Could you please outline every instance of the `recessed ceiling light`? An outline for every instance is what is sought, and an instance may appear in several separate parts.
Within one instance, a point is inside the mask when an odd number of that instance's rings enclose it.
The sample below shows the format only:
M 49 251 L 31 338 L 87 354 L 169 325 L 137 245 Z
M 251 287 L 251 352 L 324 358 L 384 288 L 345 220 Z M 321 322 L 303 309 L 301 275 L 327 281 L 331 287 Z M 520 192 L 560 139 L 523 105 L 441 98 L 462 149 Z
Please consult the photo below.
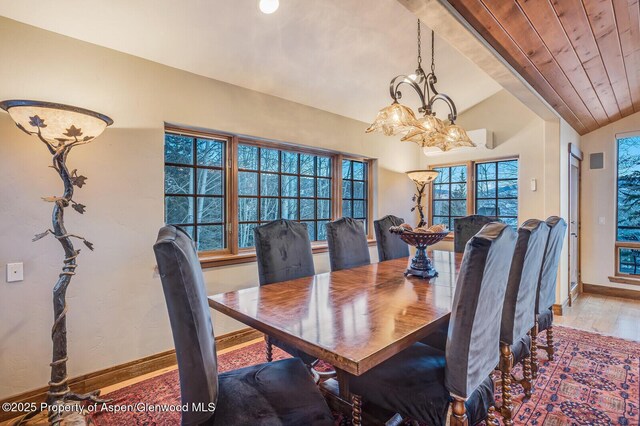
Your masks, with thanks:
M 259 7 L 262 12 L 266 14 L 271 14 L 275 12 L 278 8 L 279 6 L 279 0 L 260 0 L 259 3 Z

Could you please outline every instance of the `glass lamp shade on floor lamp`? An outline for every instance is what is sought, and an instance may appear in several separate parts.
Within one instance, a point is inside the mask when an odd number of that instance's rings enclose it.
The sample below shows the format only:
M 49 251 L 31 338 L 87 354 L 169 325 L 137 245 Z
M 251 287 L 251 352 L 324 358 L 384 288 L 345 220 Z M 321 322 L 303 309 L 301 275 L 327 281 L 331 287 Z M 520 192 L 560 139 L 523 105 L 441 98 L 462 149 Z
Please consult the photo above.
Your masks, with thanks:
M 439 172 L 434 170 L 415 170 L 406 172 L 407 176 L 416 184 L 416 194 L 414 194 L 412 200 L 417 203 L 412 209 L 412 211 L 418 210 L 420 217 L 420 221 L 417 227 L 422 227 L 426 225 L 424 209 L 422 202 L 424 195 L 425 188 L 437 178 Z
M 67 346 L 66 316 L 68 309 L 66 302 L 66 291 L 75 272 L 80 249 L 76 249 L 73 244 L 73 239 L 81 240 L 88 249 L 93 250 L 93 244 L 84 238 L 67 232 L 64 223 L 64 210 L 70 206 L 79 214 L 84 214 L 86 206 L 73 200 L 74 188 L 85 186 L 87 178 L 78 174 L 76 169 L 69 171 L 66 163 L 69 152 L 73 147 L 89 143 L 103 132 L 113 121 L 109 117 L 89 110 L 61 104 L 27 100 L 10 100 L 0 102 L 0 109 L 7 111 L 19 129 L 28 134 L 36 137 L 46 146 L 53 158 L 53 168 L 59 175 L 65 188 L 62 196 L 49 196 L 42 199 L 53 204 L 52 226 L 44 231 L 35 235 L 33 242 L 52 234 L 60 243 L 65 255 L 61 271 L 53 289 L 53 298 L 54 324 L 52 330 L 53 352 L 51 367 L 51 377 L 46 401 L 49 406 L 61 405 L 74 401 L 84 401 L 103 402 L 98 398 L 99 392 L 84 394 L 72 393 L 68 385 L 67 364 L 68 357 Z M 48 419 L 50 424 L 57 425 L 61 423 L 64 410 L 48 409 Z M 16 423 L 21 424 L 36 415 L 39 411 L 30 411 Z

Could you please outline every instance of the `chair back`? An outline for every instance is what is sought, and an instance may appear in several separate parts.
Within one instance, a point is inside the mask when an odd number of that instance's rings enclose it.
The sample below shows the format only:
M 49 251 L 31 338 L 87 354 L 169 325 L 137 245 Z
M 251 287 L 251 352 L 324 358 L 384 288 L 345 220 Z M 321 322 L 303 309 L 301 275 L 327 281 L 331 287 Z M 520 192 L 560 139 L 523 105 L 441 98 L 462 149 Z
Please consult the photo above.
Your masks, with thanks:
M 389 228 L 393 226 L 398 226 L 404 223 L 404 219 L 391 215 L 387 215 L 379 219 L 374 221 L 374 228 L 376 237 L 379 261 L 385 261 L 409 256 L 409 248 L 407 244 L 401 240 L 399 236 L 389 232 Z
M 481 215 L 472 215 L 454 219 L 454 251 L 457 253 L 462 253 L 465 251 L 465 247 L 468 241 L 475 235 L 487 224 L 496 220 L 490 217 Z
M 288 220 L 279 219 L 254 228 L 254 237 L 260 285 L 265 285 L 314 275 L 315 271 L 311 246 L 306 224 Z
M 550 227 L 549 236 L 546 245 L 538 287 L 536 305 L 536 315 L 552 307 L 556 299 L 557 272 L 567 225 L 565 221 L 561 218 L 556 216 L 551 216 L 546 220 L 546 224 Z
M 194 243 L 185 231 L 171 225 L 167 225 L 160 229 L 154 250 L 165 296 L 177 357 L 182 403 L 192 408 L 192 404 L 201 404 L 205 407 L 217 403 L 218 387 L 217 361 L 214 335 L 205 288 L 202 271 Z M 212 417 L 212 413 L 204 411 L 188 410 L 182 413 L 182 425 L 203 424 Z
M 504 224 L 495 222 L 485 225 L 467 244 L 457 281 L 450 320 L 446 350 L 445 385 L 452 395 L 463 398 L 469 397 L 473 392 L 493 371 L 499 360 L 500 323 L 510 264 L 515 246 L 516 234 L 512 228 Z
M 344 217 L 335 221 L 327 223 L 326 228 L 331 270 L 335 271 L 352 268 L 368 264 L 370 263 L 370 256 L 363 222 L 349 217 Z
M 510 269 L 502 315 L 501 334 L 500 341 L 506 344 L 511 345 L 525 335 L 535 325 L 535 305 L 537 289 L 546 242 L 549 234 L 549 228 L 545 222 L 536 219 L 532 219 L 523 223 L 519 229 L 514 253 Z

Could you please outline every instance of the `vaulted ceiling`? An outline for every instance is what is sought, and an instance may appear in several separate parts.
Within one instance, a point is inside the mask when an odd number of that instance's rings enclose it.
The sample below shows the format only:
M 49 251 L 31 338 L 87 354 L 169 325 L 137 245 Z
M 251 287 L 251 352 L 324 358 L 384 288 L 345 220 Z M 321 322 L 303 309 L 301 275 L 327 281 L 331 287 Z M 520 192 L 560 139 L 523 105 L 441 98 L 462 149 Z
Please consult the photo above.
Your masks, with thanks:
M 271 15 L 262 14 L 258 8 L 258 0 L 108 0 L 23 0 L 19 1 L 0 1 L 0 15 L 48 30 L 191 72 L 370 123 L 380 108 L 391 103 L 388 86 L 392 76 L 413 72 L 416 67 L 416 17 L 395 0 L 321 0 L 281 0 L 279 9 Z M 438 89 L 452 97 L 462 112 L 498 92 L 501 87 L 468 59 L 440 39 L 436 39 Z M 423 56 L 429 57 L 429 30 L 423 27 Z M 418 104 L 418 98 L 407 92 L 407 101 L 412 107 Z
M 565 120 L 582 135 L 640 110 L 640 12 L 638 0 L 447 0 L 457 11 Z

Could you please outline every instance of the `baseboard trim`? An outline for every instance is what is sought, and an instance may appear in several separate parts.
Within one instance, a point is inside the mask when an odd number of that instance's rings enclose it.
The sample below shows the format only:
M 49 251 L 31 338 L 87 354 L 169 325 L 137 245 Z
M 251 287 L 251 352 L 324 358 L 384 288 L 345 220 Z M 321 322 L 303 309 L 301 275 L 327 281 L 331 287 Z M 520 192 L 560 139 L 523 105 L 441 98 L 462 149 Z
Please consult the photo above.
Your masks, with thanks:
M 617 288 L 599 285 L 589 284 L 583 283 L 583 292 L 586 293 L 615 297 L 627 298 L 629 299 L 640 300 L 640 291 L 632 290 L 621 288 Z
M 94 372 L 75 377 L 69 380 L 69 386 L 73 392 L 86 393 L 122 382 L 155 371 L 175 365 L 176 361 L 175 350 L 173 349 Z M 245 328 L 216 337 L 216 350 L 221 350 L 262 337 L 263 333 L 251 328 Z M 0 403 L 34 403 L 39 404 L 45 401 L 48 387 L 44 387 L 15 395 L 0 401 Z M 0 411 L 0 423 L 23 414 L 18 412 L 10 412 Z
M 582 291 L 582 285 L 581 283 L 577 285 L 576 285 L 574 289 L 571 292 L 571 299 L 572 303 L 576 301 L 579 297 Z
M 557 316 L 562 316 L 563 312 L 563 304 L 555 304 L 552 306 L 553 314 Z
M 569 298 L 568 300 L 568 298 L 561 304 L 555 304 L 552 306 L 553 314 L 557 316 L 562 316 L 563 314 L 564 308 L 568 307 Z

